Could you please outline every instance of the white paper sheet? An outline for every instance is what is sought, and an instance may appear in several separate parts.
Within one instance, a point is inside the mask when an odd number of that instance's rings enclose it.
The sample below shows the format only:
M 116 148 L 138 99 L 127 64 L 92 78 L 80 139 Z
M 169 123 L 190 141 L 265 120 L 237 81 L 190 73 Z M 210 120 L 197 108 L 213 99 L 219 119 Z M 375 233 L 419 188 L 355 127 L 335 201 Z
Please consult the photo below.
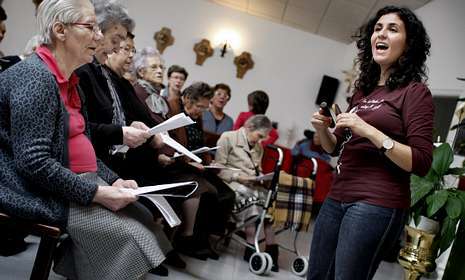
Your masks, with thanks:
M 203 162 L 201 161 L 203 160 L 188 150 L 183 146 L 170 137 L 167 133 L 161 133 L 160 135 L 164 143 L 169 146 L 173 148 L 180 153 L 181 153 L 195 161 L 199 163 Z
M 266 173 L 268 174 L 264 174 L 256 177 L 255 180 L 258 181 L 267 181 L 272 180 L 274 173 Z
M 183 113 L 180 113 L 159 124 L 151 128 L 148 132 L 151 135 L 155 135 L 155 134 L 164 132 L 188 125 L 193 124 L 194 122 L 191 118 L 187 116 Z
M 211 148 L 207 147 L 202 147 L 198 149 L 191 151 L 191 153 L 195 154 L 199 154 L 211 151 L 217 150 L 219 147 L 220 146 L 216 146 Z M 183 156 L 183 154 L 177 153 L 176 152 L 172 158 L 174 159 Z
M 175 212 L 163 196 L 157 196 L 149 194 L 141 195 L 141 196 L 149 200 L 152 204 L 156 206 L 170 227 L 174 227 L 180 225 L 181 221 Z
M 151 135 L 154 135 L 158 133 L 162 133 L 171 130 L 188 125 L 193 124 L 194 122 L 191 118 L 187 116 L 184 113 L 180 113 L 159 124 L 149 129 L 148 133 Z M 113 151 L 113 154 L 120 153 L 126 153 L 129 149 L 130 148 L 126 145 L 119 145 L 115 151 Z
M 204 167 L 204 168 L 209 169 L 219 169 L 226 170 L 237 171 L 241 171 L 241 169 L 237 168 L 233 168 L 224 166 L 216 165 L 207 165 L 205 166 Z
M 195 181 L 190 181 L 186 182 L 177 183 L 163 184 L 151 186 L 148 186 L 140 187 L 136 189 L 126 189 L 130 192 L 135 195 L 139 195 L 152 192 L 164 190 L 179 187 L 188 185 L 197 184 Z

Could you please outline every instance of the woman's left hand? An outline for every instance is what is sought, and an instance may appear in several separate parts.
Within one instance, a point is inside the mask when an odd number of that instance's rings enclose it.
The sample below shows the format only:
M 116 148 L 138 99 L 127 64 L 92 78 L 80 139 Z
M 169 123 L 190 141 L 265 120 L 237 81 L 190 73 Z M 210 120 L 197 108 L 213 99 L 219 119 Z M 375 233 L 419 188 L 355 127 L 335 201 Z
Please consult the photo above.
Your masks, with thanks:
M 112 185 L 112 186 L 120 188 L 124 188 L 137 189 L 138 187 L 138 185 L 136 181 L 132 180 L 124 180 L 120 178 L 119 177 Z
M 200 171 L 204 171 L 205 169 L 205 168 L 202 164 L 195 162 L 190 162 L 187 164 L 189 164 L 194 167 Z
M 374 127 L 367 123 L 362 119 L 355 113 L 342 113 L 337 116 L 336 125 L 337 128 L 341 127 L 342 128 L 349 128 L 353 131 L 352 132 L 362 137 L 368 137 L 368 136 L 373 129 Z

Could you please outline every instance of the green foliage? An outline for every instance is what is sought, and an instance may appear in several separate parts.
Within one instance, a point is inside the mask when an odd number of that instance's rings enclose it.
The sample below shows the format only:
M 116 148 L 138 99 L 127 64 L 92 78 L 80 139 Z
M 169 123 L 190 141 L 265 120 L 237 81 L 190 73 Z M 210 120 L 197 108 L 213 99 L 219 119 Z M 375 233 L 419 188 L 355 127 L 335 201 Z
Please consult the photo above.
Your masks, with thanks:
M 453 153 L 452 149 L 448 143 L 444 143 L 433 150 L 433 160 L 431 168 L 426 176 L 422 177 L 411 175 L 411 214 L 417 225 L 421 215 L 439 221 L 441 229 L 437 236 L 441 255 L 451 244 L 455 237 L 455 232 L 458 221 L 465 218 L 465 192 L 461 191 L 454 187 L 447 186 L 444 179 L 444 175 L 461 176 L 465 174 L 465 168 L 450 168 L 453 161 Z

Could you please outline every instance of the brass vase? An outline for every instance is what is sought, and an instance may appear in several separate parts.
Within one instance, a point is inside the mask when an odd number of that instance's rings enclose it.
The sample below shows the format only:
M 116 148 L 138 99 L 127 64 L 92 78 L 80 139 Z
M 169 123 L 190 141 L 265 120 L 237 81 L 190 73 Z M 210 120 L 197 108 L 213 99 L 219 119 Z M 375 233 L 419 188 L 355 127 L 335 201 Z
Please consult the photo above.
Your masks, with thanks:
M 406 234 L 406 244 L 400 251 L 398 259 L 400 265 L 404 268 L 406 280 L 418 280 L 423 274 L 433 272 L 436 267 L 435 261 L 436 257 L 436 251 L 433 247 L 433 241 L 435 237 L 435 234 L 409 226 L 405 226 Z

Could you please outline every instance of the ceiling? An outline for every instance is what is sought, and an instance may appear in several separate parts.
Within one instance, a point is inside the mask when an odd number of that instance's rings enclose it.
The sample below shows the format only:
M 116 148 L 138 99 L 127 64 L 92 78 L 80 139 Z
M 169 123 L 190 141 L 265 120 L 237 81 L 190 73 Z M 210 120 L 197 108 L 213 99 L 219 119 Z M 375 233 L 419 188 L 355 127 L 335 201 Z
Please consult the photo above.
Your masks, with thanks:
M 341 42 L 348 43 L 352 41 L 351 37 L 359 27 L 379 9 L 389 4 L 408 7 L 414 10 L 431 1 L 429 0 L 209 0 L 209 1 L 253 15 L 296 28 Z

